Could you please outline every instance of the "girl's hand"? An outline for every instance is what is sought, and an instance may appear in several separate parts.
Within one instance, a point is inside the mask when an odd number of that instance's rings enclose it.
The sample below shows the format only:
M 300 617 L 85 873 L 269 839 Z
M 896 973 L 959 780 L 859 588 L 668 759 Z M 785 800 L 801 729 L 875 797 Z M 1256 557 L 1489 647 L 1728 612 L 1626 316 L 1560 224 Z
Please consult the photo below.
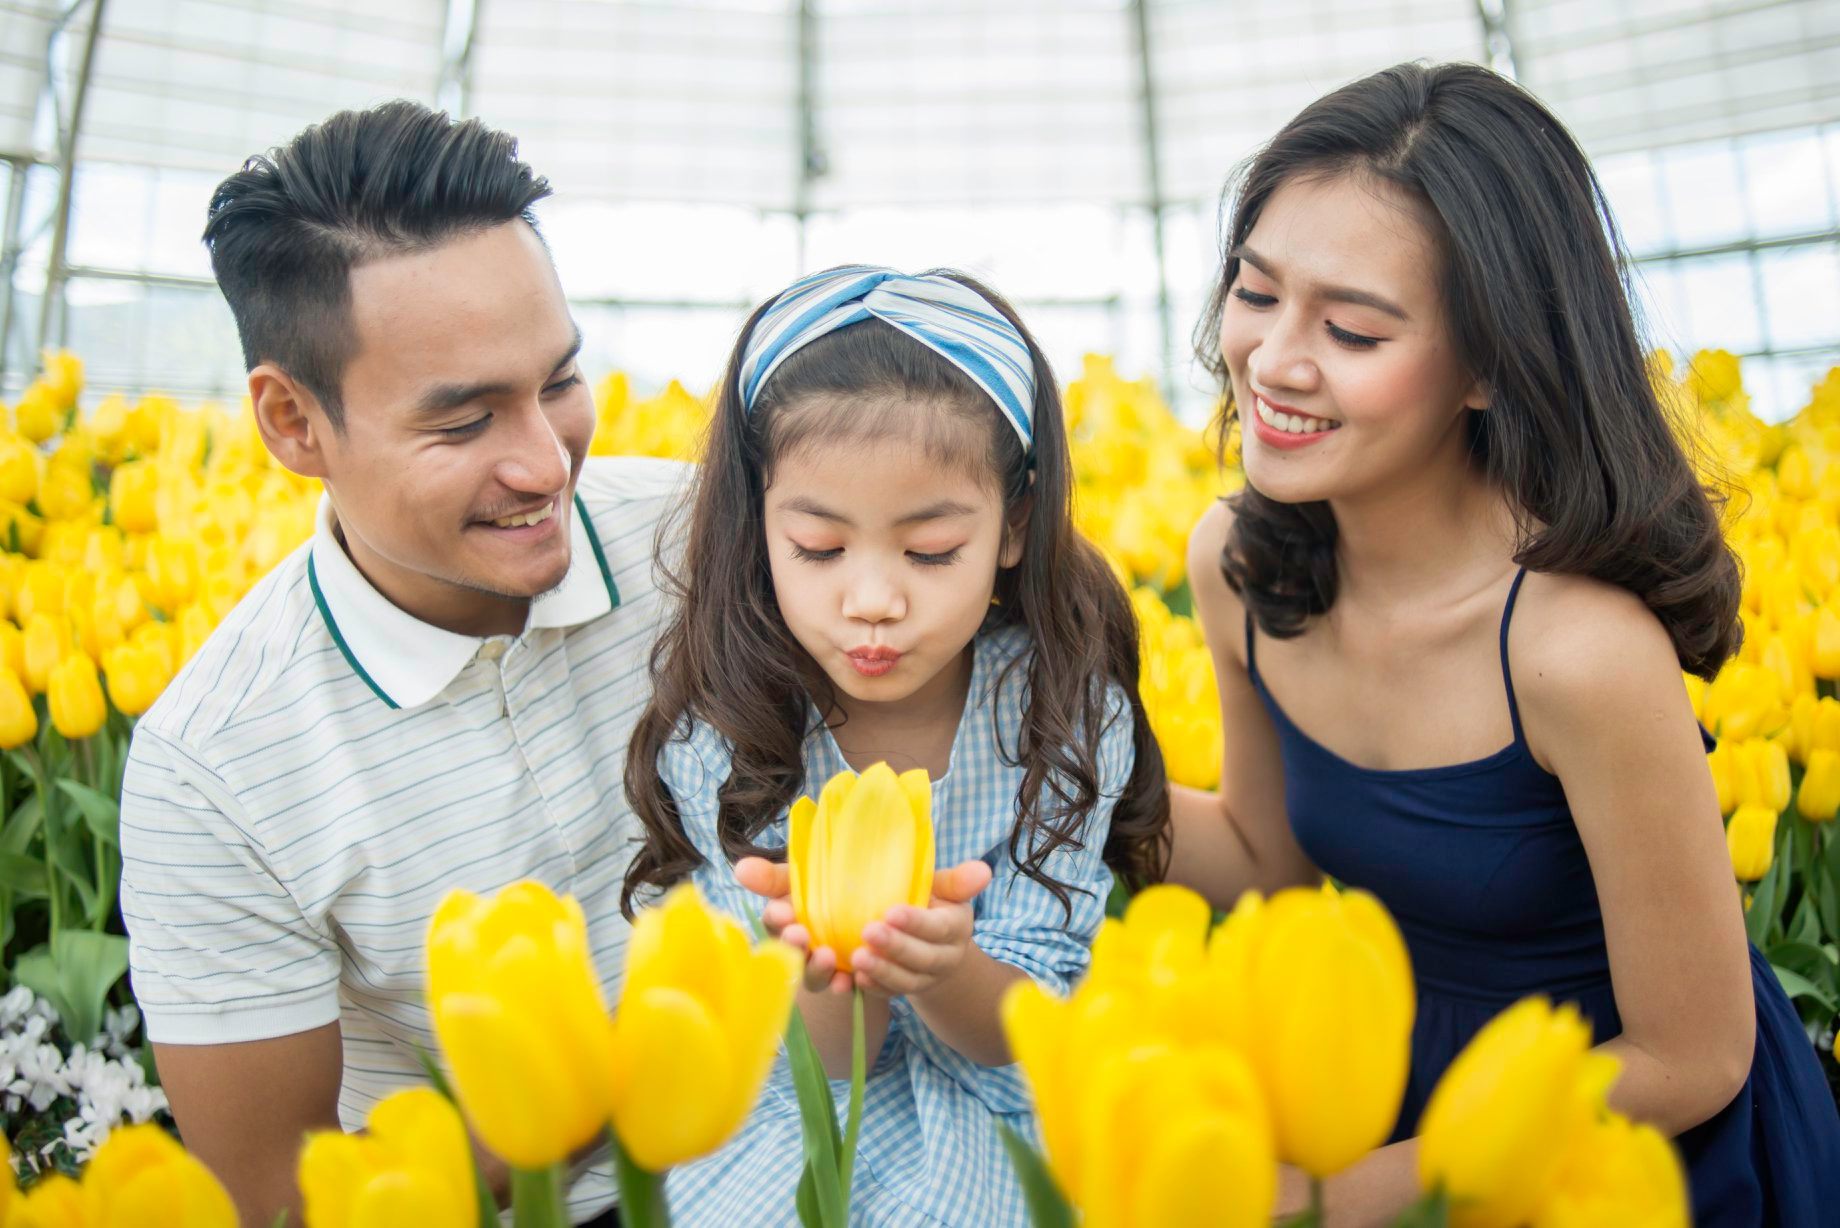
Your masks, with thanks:
M 991 868 L 982 861 L 969 861 L 935 874 L 932 906 L 923 910 L 900 905 L 864 930 L 866 945 L 851 954 L 856 977 L 839 970 L 836 953 L 827 947 L 812 948 L 809 930 L 797 923 L 789 895 L 789 872 L 786 865 L 748 856 L 735 864 L 736 877 L 744 888 L 768 900 L 760 916 L 769 934 L 807 953 L 804 981 L 808 991 L 844 993 L 857 986 L 889 996 L 922 992 L 956 968 L 970 944 L 973 917 L 969 902 L 991 882 Z
M 847 993 L 853 986 L 849 974 L 839 971 L 837 956 L 829 947 L 812 948 L 809 930 L 797 923 L 790 897 L 789 869 L 782 863 L 775 863 L 759 857 L 746 857 L 734 865 L 736 878 L 745 889 L 768 900 L 761 913 L 762 923 L 770 935 L 806 953 L 804 987 L 811 992 Z
M 931 906 L 923 909 L 901 904 L 888 910 L 882 921 L 873 922 L 862 931 L 865 945 L 850 954 L 857 986 L 887 996 L 917 995 L 932 989 L 957 970 L 971 946 L 975 918 L 969 902 L 991 882 L 991 869 L 986 862 L 975 859 L 936 873 Z

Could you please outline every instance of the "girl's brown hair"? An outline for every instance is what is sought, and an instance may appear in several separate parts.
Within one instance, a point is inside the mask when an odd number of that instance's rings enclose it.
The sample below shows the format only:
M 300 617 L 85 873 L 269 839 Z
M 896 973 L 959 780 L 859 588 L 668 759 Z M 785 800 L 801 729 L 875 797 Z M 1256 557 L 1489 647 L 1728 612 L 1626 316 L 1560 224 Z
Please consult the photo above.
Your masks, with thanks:
M 998 691 L 1021 669 L 1024 712 L 1018 746 L 1001 748 L 1009 762 L 1026 767 L 1008 852 L 1017 865 L 1069 907 L 1068 890 L 1043 868 L 1056 849 L 1078 844 L 1080 827 L 1101 799 L 1097 752 L 1113 686 L 1127 697 L 1135 757 L 1129 781 L 1114 805 L 1103 857 L 1116 873 L 1134 886 L 1161 878 L 1171 841 L 1163 763 L 1138 691 L 1138 634 L 1132 607 L 1117 577 L 1071 522 L 1072 476 L 1060 395 L 1045 356 L 1007 303 L 970 277 L 947 272 L 1003 312 L 1028 343 L 1035 375 L 1032 456 L 981 388 L 945 358 L 879 319 L 849 325 L 802 348 L 779 366 L 748 413 L 738 392 L 738 368 L 766 303 L 746 323 L 730 358 L 688 513 L 680 561 L 662 547 L 674 529 L 661 530 L 660 581 L 674 608 L 651 654 L 652 697 L 634 729 L 625 771 L 626 794 L 644 829 L 644 843 L 627 872 L 621 906 L 630 913 L 637 893 L 676 882 L 701 863 L 657 768 L 661 750 L 693 722 L 705 722 L 733 747 L 731 771 L 719 794 L 718 832 L 728 859 L 779 851 L 758 848 L 754 840 L 805 788 L 802 748 L 814 722 L 836 712 L 836 693 L 787 628 L 774 595 L 763 523 L 764 493 L 775 461 L 815 442 L 866 439 L 903 427 L 935 463 L 971 467 L 1001 489 L 1007 524 L 1023 523 L 1021 561 L 999 572 L 985 632 L 1009 625 L 1026 628 L 1032 648 L 1005 668 Z

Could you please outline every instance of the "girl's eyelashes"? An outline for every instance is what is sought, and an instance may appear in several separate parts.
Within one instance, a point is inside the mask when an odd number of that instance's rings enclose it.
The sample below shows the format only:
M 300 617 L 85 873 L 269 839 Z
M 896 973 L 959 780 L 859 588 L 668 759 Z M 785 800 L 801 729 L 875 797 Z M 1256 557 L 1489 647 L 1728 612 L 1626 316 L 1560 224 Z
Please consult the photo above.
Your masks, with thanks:
M 954 547 L 950 550 L 934 553 L 911 551 L 906 552 L 909 560 L 921 566 L 946 566 L 954 564 L 960 560 L 962 547 Z M 835 560 L 843 554 L 843 548 L 811 549 L 794 542 L 790 544 L 792 555 L 797 560 L 814 563 L 822 563 Z
M 1335 342 L 1347 348 L 1360 350 L 1373 349 L 1383 339 L 1351 332 L 1341 328 L 1330 322 L 1325 322 L 1326 331 Z M 1244 287 L 1236 287 L 1232 293 L 1249 307 L 1260 309 L 1268 308 L 1278 302 L 1275 296 L 1259 293 Z

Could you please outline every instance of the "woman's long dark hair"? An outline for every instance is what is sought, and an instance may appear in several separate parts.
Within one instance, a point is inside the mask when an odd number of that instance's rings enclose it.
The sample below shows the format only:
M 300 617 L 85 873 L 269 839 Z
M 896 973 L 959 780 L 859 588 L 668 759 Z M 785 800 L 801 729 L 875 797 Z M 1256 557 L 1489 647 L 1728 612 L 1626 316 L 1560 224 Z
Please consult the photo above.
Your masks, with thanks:
M 1624 251 L 1602 189 L 1576 141 L 1539 101 L 1512 82 L 1473 64 L 1405 64 L 1373 74 L 1318 99 L 1282 129 L 1246 167 L 1225 230 L 1223 271 L 1194 337 L 1198 355 L 1226 387 L 1221 436 L 1237 414 L 1219 345 L 1221 316 L 1240 268 L 1232 253 L 1245 241 L 1277 187 L 1299 176 L 1358 174 L 1396 187 L 1421 204 L 1443 264 L 1442 297 L 1459 362 L 1489 390 L 1489 408 L 1468 413 L 1472 456 L 1511 501 L 1521 534 L 1515 561 L 1535 571 L 1590 575 L 1640 596 L 1666 627 L 1683 668 L 1709 679 L 1740 644 L 1738 567 L 1722 536 L 1714 502 L 1684 453 L 1649 381 L 1619 257 Z M 1235 499 L 1236 518 L 1222 560 L 1223 572 L 1263 630 L 1277 638 L 1297 635 L 1337 597 L 1336 524 L 1327 503 L 1281 504 L 1247 486 Z
M 1027 507 L 1020 562 L 1000 572 L 986 630 L 1012 624 L 1026 629 L 1032 649 L 1007 667 L 1000 689 L 1018 667 L 1025 710 L 1018 746 L 1002 752 L 1026 769 L 1008 852 L 1021 869 L 1070 907 L 1067 890 L 1043 868 L 1056 849 L 1078 843 L 1080 826 L 1100 800 L 1097 746 L 1107 718 L 1107 682 L 1127 695 L 1136 761 L 1112 813 L 1104 860 L 1132 885 L 1158 880 L 1166 868 L 1170 839 L 1163 761 L 1138 693 L 1139 637 L 1130 601 L 1108 565 L 1071 525 L 1072 475 L 1061 402 L 1051 368 L 1009 305 L 970 277 L 948 273 L 1002 310 L 1027 340 L 1035 369 L 1034 455 L 1030 458 L 987 394 L 951 363 L 879 319 L 853 324 L 807 345 L 785 361 L 762 389 L 751 415 L 741 405 L 738 366 L 766 304 L 744 326 L 728 365 L 689 510 L 681 560 L 673 563 L 660 535 L 659 568 L 672 612 L 651 654 L 653 694 L 633 733 L 625 771 L 625 790 L 646 834 L 626 876 L 622 905 L 629 913 L 638 892 L 676 882 L 702 862 L 657 771 L 660 751 L 692 721 L 705 722 L 733 746 L 731 773 L 719 793 L 718 830 L 728 859 L 765 852 L 754 840 L 810 784 L 804 780 L 802 744 L 813 729 L 810 712 L 834 716 L 836 694 L 787 628 L 773 592 L 762 500 L 776 459 L 816 440 L 865 439 L 904 426 L 936 462 L 971 466 L 1001 486 L 1007 521 Z

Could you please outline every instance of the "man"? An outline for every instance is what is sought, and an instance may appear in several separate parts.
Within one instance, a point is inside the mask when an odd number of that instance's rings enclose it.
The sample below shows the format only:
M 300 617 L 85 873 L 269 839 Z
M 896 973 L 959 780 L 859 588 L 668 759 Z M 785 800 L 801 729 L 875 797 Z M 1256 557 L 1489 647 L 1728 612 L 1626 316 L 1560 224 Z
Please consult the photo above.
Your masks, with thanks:
M 360 1127 L 371 1104 L 422 1077 L 415 1050 L 435 1050 L 424 994 L 424 936 L 435 905 L 453 887 L 484 893 L 528 877 L 581 900 L 610 1004 L 628 936 L 617 905 L 635 826 L 620 787 L 627 737 L 648 690 L 645 663 L 660 611 L 650 563 L 657 524 L 685 470 L 667 462 L 586 458 L 595 413 L 576 360 L 581 343 L 530 209 L 549 192 L 505 135 L 404 101 L 334 116 L 223 181 L 213 197 L 204 238 L 240 331 L 256 423 L 277 462 L 326 486 L 315 536 L 240 602 L 137 728 L 122 790 L 123 910 L 131 936 L 133 984 L 174 1113 L 188 1146 L 221 1176 L 250 1225 L 300 1205 L 293 1172 L 305 1130 Z M 613 1202 L 611 1169 L 585 1163 L 569 1197 L 579 1223 Z

